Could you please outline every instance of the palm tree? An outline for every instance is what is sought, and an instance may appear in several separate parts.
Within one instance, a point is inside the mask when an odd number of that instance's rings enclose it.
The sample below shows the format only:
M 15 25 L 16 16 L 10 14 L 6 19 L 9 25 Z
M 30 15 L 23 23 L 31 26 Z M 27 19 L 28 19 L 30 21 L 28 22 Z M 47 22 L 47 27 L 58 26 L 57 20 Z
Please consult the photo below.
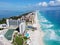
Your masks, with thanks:
M 15 36 L 13 43 L 15 45 L 27 45 L 26 42 L 28 38 L 26 36 L 19 34 Z

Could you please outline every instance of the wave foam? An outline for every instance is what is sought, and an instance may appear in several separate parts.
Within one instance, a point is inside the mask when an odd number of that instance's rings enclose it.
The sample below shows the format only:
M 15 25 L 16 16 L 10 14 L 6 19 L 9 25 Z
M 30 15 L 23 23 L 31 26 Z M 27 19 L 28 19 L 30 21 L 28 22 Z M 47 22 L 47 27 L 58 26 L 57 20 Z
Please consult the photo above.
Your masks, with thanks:
M 59 41 L 60 43 L 60 36 L 59 36 L 54 32 L 56 31 L 49 29 L 51 30 L 49 30 L 45 33 L 49 33 L 47 36 L 46 40 L 49 39 L 47 40 L 52 40 Z
M 47 20 L 44 16 L 40 16 L 39 14 L 38 18 L 42 24 L 43 22 L 46 23 L 51 23 L 51 22 Z
M 47 28 L 45 29 L 51 28 L 55 25 L 51 24 L 41 24 L 42 26 L 42 28 Z

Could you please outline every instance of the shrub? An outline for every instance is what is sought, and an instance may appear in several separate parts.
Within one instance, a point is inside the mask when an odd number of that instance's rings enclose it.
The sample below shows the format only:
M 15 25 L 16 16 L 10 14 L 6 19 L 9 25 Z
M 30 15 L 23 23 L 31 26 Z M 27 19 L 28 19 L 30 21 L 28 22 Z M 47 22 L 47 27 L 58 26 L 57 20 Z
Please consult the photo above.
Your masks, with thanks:
M 17 36 L 16 36 L 14 40 L 14 45 L 23 45 L 23 39 Z
M 27 45 L 26 42 L 26 41 L 28 38 L 27 37 L 22 35 L 23 34 L 20 34 L 16 35 L 13 39 L 13 44 L 16 45 Z

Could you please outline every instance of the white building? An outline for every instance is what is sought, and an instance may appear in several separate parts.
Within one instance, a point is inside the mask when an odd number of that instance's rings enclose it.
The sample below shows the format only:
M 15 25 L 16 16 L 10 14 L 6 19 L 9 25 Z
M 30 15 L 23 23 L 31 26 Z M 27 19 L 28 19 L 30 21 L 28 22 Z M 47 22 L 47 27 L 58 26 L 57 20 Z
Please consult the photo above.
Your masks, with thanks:
M 7 25 L 5 24 L 0 24 L 0 28 L 7 28 Z
M 25 21 L 22 21 L 19 26 L 20 35 L 21 34 L 23 34 L 25 30 L 26 26 L 26 25 Z
M 11 19 L 7 19 L 6 21 L 8 29 L 9 28 L 13 28 L 13 29 L 18 27 L 21 22 L 20 19 L 16 20 Z
M 19 27 L 20 34 L 24 33 L 26 25 L 25 20 L 19 20 L 21 19 L 15 20 L 11 19 L 7 19 L 6 21 L 7 23 L 7 27 L 10 29 L 15 29 Z

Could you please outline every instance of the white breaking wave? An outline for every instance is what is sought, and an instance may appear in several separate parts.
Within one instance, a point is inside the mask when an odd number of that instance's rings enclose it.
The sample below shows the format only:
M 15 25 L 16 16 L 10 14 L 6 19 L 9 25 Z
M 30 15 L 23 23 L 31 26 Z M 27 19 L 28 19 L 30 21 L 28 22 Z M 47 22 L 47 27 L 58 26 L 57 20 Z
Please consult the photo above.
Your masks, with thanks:
M 45 29 L 51 28 L 55 25 L 52 24 L 41 24 L 43 28 L 47 28 Z
M 45 22 L 46 23 L 52 23 L 45 18 L 45 17 L 40 14 L 39 13 L 38 17 L 41 23 Z
M 54 26 L 53 23 L 52 25 L 50 21 L 49 21 L 43 16 L 39 13 L 38 17 L 39 19 L 39 21 L 42 26 L 42 28 L 50 28 Z
M 54 31 L 53 30 L 49 31 L 51 32 L 50 37 L 51 40 L 55 40 L 56 39 L 56 35 Z
M 51 31 L 50 39 L 58 41 L 60 41 L 60 36 L 59 36 L 53 31 Z
M 41 17 L 40 20 L 42 22 L 48 22 L 48 20 L 43 17 Z
M 60 43 L 60 36 L 57 35 L 53 29 L 50 29 L 55 26 L 43 16 L 40 14 L 38 16 L 40 23 L 43 29 L 44 27 L 46 35 L 46 40 L 50 40 L 59 41 Z
M 49 29 L 51 30 L 46 31 L 47 35 L 48 33 L 46 40 L 52 40 L 59 41 L 60 43 L 60 36 L 59 36 L 54 32 L 56 31 Z

